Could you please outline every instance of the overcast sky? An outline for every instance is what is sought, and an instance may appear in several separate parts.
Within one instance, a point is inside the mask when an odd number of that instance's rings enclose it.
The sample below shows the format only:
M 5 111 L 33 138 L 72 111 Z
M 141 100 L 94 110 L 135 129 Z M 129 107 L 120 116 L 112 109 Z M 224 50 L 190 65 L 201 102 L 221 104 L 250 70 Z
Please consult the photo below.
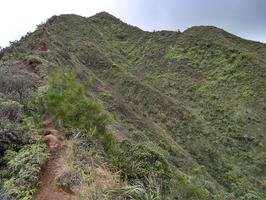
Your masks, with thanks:
M 152 31 L 155 30 L 176 30 L 180 29 L 182 31 L 189 27 L 196 25 L 213 25 L 224 29 L 232 33 L 247 39 L 258 41 L 266 43 L 266 0 L 1 0 L 0 5 L 0 46 L 7 46 L 10 41 L 18 40 L 29 31 L 33 31 L 37 25 L 53 15 L 66 14 L 76 14 L 89 17 L 100 11 L 106 11 L 128 23 L 139 27 L 144 30 Z

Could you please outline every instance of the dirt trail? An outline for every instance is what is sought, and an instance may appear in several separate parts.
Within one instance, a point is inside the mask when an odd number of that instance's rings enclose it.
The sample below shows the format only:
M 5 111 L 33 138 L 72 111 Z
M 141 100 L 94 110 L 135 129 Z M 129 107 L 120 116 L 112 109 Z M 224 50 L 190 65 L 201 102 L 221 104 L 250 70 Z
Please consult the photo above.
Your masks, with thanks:
M 71 191 L 67 191 L 57 186 L 56 181 L 56 177 L 59 173 L 66 172 L 71 170 L 67 163 L 67 158 L 68 150 L 70 147 L 70 143 L 66 138 L 65 140 L 64 134 L 54 129 L 53 130 L 53 125 L 51 120 L 46 115 L 43 120 L 43 129 L 40 129 L 40 133 L 43 134 L 46 142 L 50 151 L 50 157 L 49 159 L 43 168 L 41 172 L 38 191 L 33 199 L 36 200 L 77 200 L 77 195 Z

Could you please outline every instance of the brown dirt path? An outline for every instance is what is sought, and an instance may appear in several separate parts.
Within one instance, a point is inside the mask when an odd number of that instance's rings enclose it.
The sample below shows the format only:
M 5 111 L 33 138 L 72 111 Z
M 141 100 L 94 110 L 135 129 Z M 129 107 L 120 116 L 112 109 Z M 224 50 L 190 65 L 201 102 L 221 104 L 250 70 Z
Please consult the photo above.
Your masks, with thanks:
M 49 159 L 45 165 L 44 165 L 40 175 L 39 186 L 38 191 L 32 200 L 77 200 L 77 195 L 73 192 L 64 190 L 56 185 L 56 176 L 64 171 L 70 170 L 70 168 L 67 164 L 67 157 L 68 151 L 70 144 L 68 140 L 67 141 L 61 132 L 61 139 L 58 139 L 56 146 L 52 145 L 48 145 L 50 141 L 47 141 L 48 147 L 50 151 L 50 155 Z M 46 132 L 47 135 L 51 135 L 58 137 L 58 131 L 56 135 L 54 134 L 56 129 L 52 129 L 52 122 L 45 118 L 43 122 L 44 129 L 42 129 L 42 132 Z

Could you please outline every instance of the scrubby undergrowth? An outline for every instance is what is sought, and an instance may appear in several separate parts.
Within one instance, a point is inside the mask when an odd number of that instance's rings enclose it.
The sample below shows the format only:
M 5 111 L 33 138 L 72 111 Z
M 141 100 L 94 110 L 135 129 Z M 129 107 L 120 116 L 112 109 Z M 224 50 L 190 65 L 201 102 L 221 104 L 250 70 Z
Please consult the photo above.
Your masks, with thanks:
M 265 199 L 265 164 L 266 78 L 266 45 L 244 40 L 215 27 L 193 27 L 181 33 L 170 31 L 146 32 L 126 24 L 107 13 L 100 13 L 89 18 L 72 15 L 55 16 L 37 27 L 36 31 L 30 33 L 1 52 L 0 61 L 0 117 L 0 150 L 1 178 L 0 192 L 3 198 L 30 199 L 36 188 L 37 178 L 41 163 L 47 158 L 45 147 L 37 132 L 42 113 L 49 112 L 60 130 L 62 129 L 73 143 L 72 156 L 70 162 L 74 170 L 58 179 L 59 183 L 65 187 L 77 188 L 81 198 L 89 199 L 233 199 L 254 200 Z

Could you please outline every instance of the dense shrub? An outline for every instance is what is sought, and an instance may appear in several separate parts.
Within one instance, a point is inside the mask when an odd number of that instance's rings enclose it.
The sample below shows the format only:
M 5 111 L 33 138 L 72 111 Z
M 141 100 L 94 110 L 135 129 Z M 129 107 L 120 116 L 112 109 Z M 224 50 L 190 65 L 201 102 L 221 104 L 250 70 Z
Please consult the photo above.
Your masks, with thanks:
M 36 82 L 30 76 L 23 74 L 23 75 L 18 73 L 18 72 L 12 70 L 9 70 L 5 71 L 1 71 L 0 74 L 0 92 L 5 94 L 6 95 L 10 98 L 14 100 L 16 100 L 20 102 L 25 102 L 25 99 L 27 99 L 32 89 L 36 87 Z
M 18 150 L 20 149 L 22 145 L 29 143 L 30 139 L 30 136 L 28 132 L 29 130 L 24 126 L 18 123 L 11 123 L 9 120 L 2 118 L 0 122 L 0 156 L 4 154 L 5 150 L 10 149 L 14 150 Z
M 93 134 L 99 134 L 105 131 L 105 126 L 107 118 L 107 115 L 103 113 L 100 105 L 92 97 L 87 94 L 85 90 L 85 86 L 78 81 L 77 77 L 77 73 L 72 69 L 63 69 L 60 71 L 56 71 L 49 77 L 48 82 L 48 86 L 47 90 L 43 93 L 44 106 L 40 110 L 51 113 L 58 121 L 60 123 L 62 122 L 64 126 L 71 127 L 84 128 L 93 132 Z
M 37 185 L 41 165 L 47 157 L 46 147 L 40 138 L 36 133 L 37 126 L 31 118 L 27 118 L 23 108 L 28 102 L 30 93 L 34 87 L 34 81 L 26 76 L 7 70 L 4 74 L 1 70 L 0 77 L 0 122 L 0 182 L 1 180 L 0 189 L 0 199 L 12 200 L 15 199 L 31 199 Z
M 144 182 L 147 177 L 154 177 L 157 181 L 161 183 L 164 188 L 165 189 L 169 188 L 169 184 L 172 176 L 169 166 L 163 155 L 152 149 L 147 146 L 141 145 L 133 145 L 126 141 L 121 143 L 120 148 L 120 152 L 118 155 L 114 155 L 116 158 L 116 164 L 121 172 L 123 177 L 127 180 L 134 180 L 138 179 Z
M 47 158 L 46 148 L 45 144 L 39 143 L 41 144 L 35 144 L 31 145 L 27 145 L 17 152 L 11 151 L 7 152 L 4 159 L 8 160 L 7 166 L 8 172 L 5 177 L 6 179 L 3 184 L 2 188 L 0 188 L 0 193 L 2 193 L 6 198 L 11 200 L 16 199 L 31 199 L 33 194 L 36 190 L 36 186 L 38 181 L 38 177 L 41 166 Z
M 21 114 L 22 109 L 22 105 L 15 101 L 5 101 L 1 102 L 0 100 L 0 116 L 4 118 L 4 117 L 10 120 L 11 121 L 15 122 L 20 121 L 22 116 L 21 117 L 22 112 Z

